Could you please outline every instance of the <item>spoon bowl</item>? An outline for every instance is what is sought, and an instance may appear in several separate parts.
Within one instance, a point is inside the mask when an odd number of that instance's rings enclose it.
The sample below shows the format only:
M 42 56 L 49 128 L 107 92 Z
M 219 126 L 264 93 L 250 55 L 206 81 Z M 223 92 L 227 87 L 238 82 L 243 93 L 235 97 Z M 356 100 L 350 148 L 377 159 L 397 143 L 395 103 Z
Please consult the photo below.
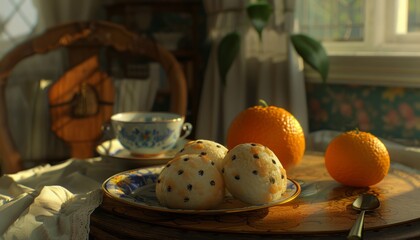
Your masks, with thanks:
M 374 195 L 370 194 L 362 194 L 354 201 L 352 205 L 353 209 L 360 211 L 361 211 L 352 228 L 349 233 L 347 239 L 362 239 L 362 233 L 364 221 L 364 216 L 366 211 L 372 211 L 380 207 L 380 202 L 378 198 Z
M 380 204 L 379 200 L 375 195 L 369 194 L 364 194 L 362 195 L 361 195 L 354 201 L 352 205 L 353 209 L 360 211 L 364 210 L 367 211 L 372 211 L 378 208 L 379 208 Z

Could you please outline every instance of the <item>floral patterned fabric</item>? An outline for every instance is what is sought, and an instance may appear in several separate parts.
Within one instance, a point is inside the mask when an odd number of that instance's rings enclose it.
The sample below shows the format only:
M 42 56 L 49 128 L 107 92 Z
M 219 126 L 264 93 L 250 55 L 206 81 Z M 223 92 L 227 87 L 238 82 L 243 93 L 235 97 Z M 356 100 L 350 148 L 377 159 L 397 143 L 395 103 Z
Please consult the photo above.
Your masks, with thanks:
M 367 131 L 379 137 L 399 141 L 411 145 L 420 145 L 420 89 L 416 88 L 388 87 L 335 84 L 331 84 L 325 85 L 317 83 L 307 83 L 307 95 L 309 118 L 310 132 L 327 129 L 332 130 L 344 131 L 357 128 L 363 131 Z

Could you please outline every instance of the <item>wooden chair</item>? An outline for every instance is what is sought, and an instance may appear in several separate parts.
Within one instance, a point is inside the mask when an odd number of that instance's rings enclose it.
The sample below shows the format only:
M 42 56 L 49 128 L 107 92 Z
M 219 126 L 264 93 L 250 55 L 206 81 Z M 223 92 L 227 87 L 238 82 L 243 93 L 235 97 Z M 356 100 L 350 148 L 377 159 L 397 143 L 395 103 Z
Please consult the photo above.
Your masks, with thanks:
M 16 145 L 12 138 L 9 127 L 5 96 L 8 79 L 14 67 L 25 58 L 38 54 L 43 54 L 61 48 L 66 48 L 68 52 L 69 62 L 75 65 L 99 54 L 101 47 L 109 47 L 120 53 L 125 53 L 149 59 L 159 63 L 165 71 L 169 84 L 171 97 L 169 111 L 177 113 L 185 116 L 187 107 L 187 89 L 185 77 L 179 63 L 171 53 L 150 39 L 135 34 L 116 24 L 102 21 L 92 21 L 88 22 L 74 22 L 61 25 L 51 28 L 39 36 L 32 38 L 12 49 L 0 62 L 0 156 L 2 173 L 13 173 L 23 169 L 21 154 L 17 150 Z M 57 114 L 68 114 L 70 110 L 74 116 L 80 119 L 87 118 L 96 118 L 92 126 L 87 125 L 84 129 L 88 129 L 91 133 L 90 144 L 86 144 L 92 153 L 94 151 L 92 142 L 96 144 L 101 135 L 101 125 L 108 120 L 112 111 L 112 107 L 106 107 L 102 110 L 87 111 L 84 116 L 77 107 L 68 106 L 67 110 L 61 111 Z M 89 93 L 86 83 L 72 86 L 77 88 L 74 98 Z M 80 157 L 74 155 L 78 148 L 83 148 L 82 144 L 73 143 L 71 147 L 72 157 Z M 59 130 L 52 128 L 59 136 L 69 134 Z M 67 81 L 67 87 L 71 86 L 71 76 Z M 65 116 L 63 122 L 70 117 Z M 89 101 L 89 96 L 84 99 Z M 107 89 L 112 92 L 113 88 Z

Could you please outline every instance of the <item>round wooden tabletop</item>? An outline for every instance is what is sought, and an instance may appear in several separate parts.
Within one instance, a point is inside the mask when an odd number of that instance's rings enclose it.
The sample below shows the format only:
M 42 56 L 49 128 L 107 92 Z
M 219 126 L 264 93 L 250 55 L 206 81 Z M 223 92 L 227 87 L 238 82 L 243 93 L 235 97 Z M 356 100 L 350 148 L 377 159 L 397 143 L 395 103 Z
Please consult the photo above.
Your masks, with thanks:
M 105 236 L 109 233 L 113 236 L 159 238 L 182 238 L 187 230 L 191 234 L 197 233 L 197 238 L 206 239 L 205 236 L 211 237 L 225 235 L 224 237 L 246 239 L 259 236 L 266 238 L 281 235 L 296 236 L 300 238 L 318 236 L 345 236 L 353 224 L 357 216 L 358 212 L 350 208 L 352 203 L 361 193 L 371 193 L 377 195 L 381 202 L 380 209 L 365 215 L 365 236 L 371 234 L 378 237 L 384 233 L 389 237 L 393 234 L 411 236 L 420 236 L 420 180 L 420 174 L 416 171 L 397 164 L 393 164 L 387 176 L 379 184 L 364 188 L 358 188 L 343 186 L 332 179 L 328 174 L 324 165 L 324 156 L 316 152 L 305 155 L 300 165 L 288 171 L 288 177 L 299 182 L 302 188 L 300 196 L 289 203 L 255 211 L 217 215 L 192 215 L 157 212 L 127 205 L 104 195 L 104 200 L 101 206 L 91 215 L 91 231 L 93 236 Z

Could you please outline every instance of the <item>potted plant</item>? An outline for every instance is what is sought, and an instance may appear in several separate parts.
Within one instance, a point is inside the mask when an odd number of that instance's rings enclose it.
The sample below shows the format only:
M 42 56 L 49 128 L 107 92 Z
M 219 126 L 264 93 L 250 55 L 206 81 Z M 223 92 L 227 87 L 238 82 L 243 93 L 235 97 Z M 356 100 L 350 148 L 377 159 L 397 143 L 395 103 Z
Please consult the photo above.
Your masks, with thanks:
M 319 73 L 324 83 L 325 83 L 328 76 L 329 66 L 329 59 L 324 48 L 320 42 L 309 36 L 304 34 L 293 34 L 289 36 L 294 48 L 303 60 L 306 63 Z M 240 49 L 240 35 L 236 32 L 231 32 L 222 39 L 218 47 L 218 59 L 219 73 L 222 83 L 226 84 L 226 76 Z M 257 2 L 251 3 L 246 8 L 249 19 L 254 28 L 257 32 L 260 39 L 262 39 L 262 32 L 268 21 L 272 13 L 272 6 L 265 0 L 258 0 Z

